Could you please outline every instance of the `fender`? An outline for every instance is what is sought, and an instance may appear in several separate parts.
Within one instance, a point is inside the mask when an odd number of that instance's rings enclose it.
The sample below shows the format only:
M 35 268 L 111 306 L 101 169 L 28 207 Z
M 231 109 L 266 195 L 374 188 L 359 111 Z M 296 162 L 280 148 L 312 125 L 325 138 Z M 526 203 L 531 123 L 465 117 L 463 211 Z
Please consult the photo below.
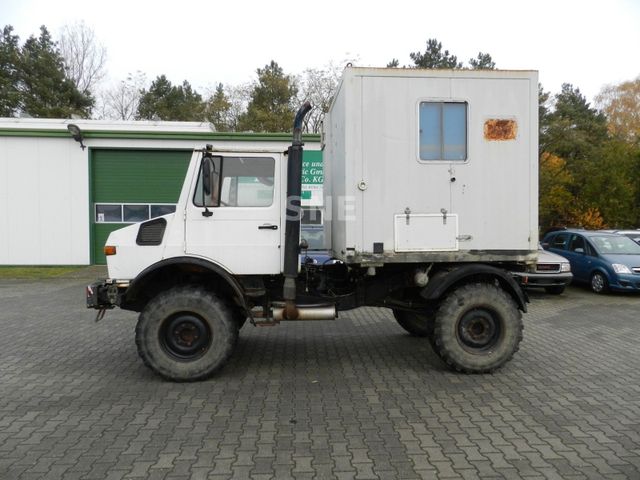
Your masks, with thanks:
M 493 278 L 498 280 L 503 288 L 511 295 L 518 305 L 519 309 L 526 313 L 527 309 L 526 304 L 529 300 L 526 294 L 511 275 L 506 271 L 486 264 L 472 263 L 459 266 L 455 266 L 450 270 L 442 270 L 436 273 L 425 287 L 420 291 L 420 295 L 427 300 L 436 300 L 442 297 L 448 289 L 458 283 L 478 277 Z
M 219 278 L 241 302 L 243 308 L 248 310 L 243 289 L 241 285 L 230 273 L 220 266 L 209 261 L 195 257 L 174 257 L 162 260 L 148 267 L 140 273 L 132 280 L 121 301 L 121 308 L 126 308 L 126 305 L 136 305 L 140 293 L 156 278 L 165 272 L 172 270 L 181 270 L 183 269 L 188 271 L 212 274 Z

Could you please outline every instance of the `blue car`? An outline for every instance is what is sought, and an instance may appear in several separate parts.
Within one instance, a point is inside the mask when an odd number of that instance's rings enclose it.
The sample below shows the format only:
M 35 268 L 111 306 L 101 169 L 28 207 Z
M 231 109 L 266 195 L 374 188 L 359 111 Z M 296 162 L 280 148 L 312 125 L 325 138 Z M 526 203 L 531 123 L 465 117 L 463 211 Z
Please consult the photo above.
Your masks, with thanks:
M 543 248 L 559 254 L 569 260 L 574 281 L 585 283 L 589 284 L 594 293 L 603 293 L 611 290 L 620 291 L 640 291 L 640 246 L 632 240 L 626 236 L 608 232 L 579 230 L 570 229 L 547 233 L 542 242 Z

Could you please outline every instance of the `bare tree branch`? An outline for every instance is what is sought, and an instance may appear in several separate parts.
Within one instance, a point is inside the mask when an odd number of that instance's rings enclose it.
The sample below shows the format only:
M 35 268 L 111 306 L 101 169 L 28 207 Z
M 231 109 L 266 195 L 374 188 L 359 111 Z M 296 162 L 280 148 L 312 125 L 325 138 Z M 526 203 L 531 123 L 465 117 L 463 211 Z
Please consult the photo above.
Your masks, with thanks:
M 92 28 L 88 27 L 83 21 L 70 25 L 64 26 L 60 34 L 59 47 L 61 54 L 64 59 L 66 71 L 78 90 L 85 94 L 91 94 L 97 84 L 105 76 L 105 66 L 107 57 L 106 48 L 99 43 Z
M 146 87 L 146 75 L 138 70 L 135 74 L 129 74 L 126 79 L 121 81 L 116 85 L 110 88 L 103 90 L 100 95 L 100 102 L 101 112 L 99 116 L 104 119 L 129 120 L 133 120 L 137 112 L 139 103 L 141 96 L 141 91 Z
M 319 133 L 321 129 L 323 119 L 328 111 L 337 88 L 344 66 L 351 61 L 345 60 L 346 61 L 335 63 L 331 62 L 322 69 L 307 69 L 298 77 L 297 81 L 299 85 L 298 103 L 301 104 L 306 100 L 310 101 L 313 107 L 312 111 L 306 116 L 304 127 L 304 131 L 308 133 Z

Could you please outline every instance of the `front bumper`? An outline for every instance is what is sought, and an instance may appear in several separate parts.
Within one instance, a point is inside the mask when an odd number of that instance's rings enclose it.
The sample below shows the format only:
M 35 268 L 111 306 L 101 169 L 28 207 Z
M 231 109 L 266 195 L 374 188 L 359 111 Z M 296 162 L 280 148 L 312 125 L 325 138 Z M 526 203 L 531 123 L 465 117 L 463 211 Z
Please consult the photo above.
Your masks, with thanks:
M 513 275 L 520 284 L 525 287 L 542 287 L 540 288 L 548 287 L 565 286 L 571 283 L 573 276 L 572 272 L 552 273 L 543 273 L 521 272 L 512 272 Z
M 118 288 L 115 283 L 107 279 L 95 282 L 85 288 L 86 296 L 86 302 L 87 308 L 91 308 L 101 310 L 114 308 L 118 302 Z
M 618 291 L 640 291 L 640 275 L 636 274 L 616 274 L 610 278 L 610 289 Z

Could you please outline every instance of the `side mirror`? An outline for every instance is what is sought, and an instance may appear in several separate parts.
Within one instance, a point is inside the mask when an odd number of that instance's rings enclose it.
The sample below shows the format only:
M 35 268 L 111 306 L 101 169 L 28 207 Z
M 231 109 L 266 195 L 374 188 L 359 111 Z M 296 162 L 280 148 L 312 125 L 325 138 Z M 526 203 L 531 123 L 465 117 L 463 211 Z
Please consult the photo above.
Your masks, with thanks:
M 202 184 L 202 204 L 204 207 L 202 214 L 205 217 L 210 217 L 214 214 L 208 209 L 207 203 L 207 199 L 211 197 L 213 192 L 212 183 L 215 171 L 215 166 L 211 156 L 205 155 L 202 160 L 201 166 Z
M 541 243 L 542 248 L 546 250 L 547 249 L 548 249 L 550 245 L 548 242 L 545 242 Z
M 203 191 L 203 195 L 210 196 L 212 192 L 212 186 L 211 179 L 212 181 L 213 163 L 211 157 L 206 156 L 202 158 L 202 163 L 201 167 L 202 169 Z

